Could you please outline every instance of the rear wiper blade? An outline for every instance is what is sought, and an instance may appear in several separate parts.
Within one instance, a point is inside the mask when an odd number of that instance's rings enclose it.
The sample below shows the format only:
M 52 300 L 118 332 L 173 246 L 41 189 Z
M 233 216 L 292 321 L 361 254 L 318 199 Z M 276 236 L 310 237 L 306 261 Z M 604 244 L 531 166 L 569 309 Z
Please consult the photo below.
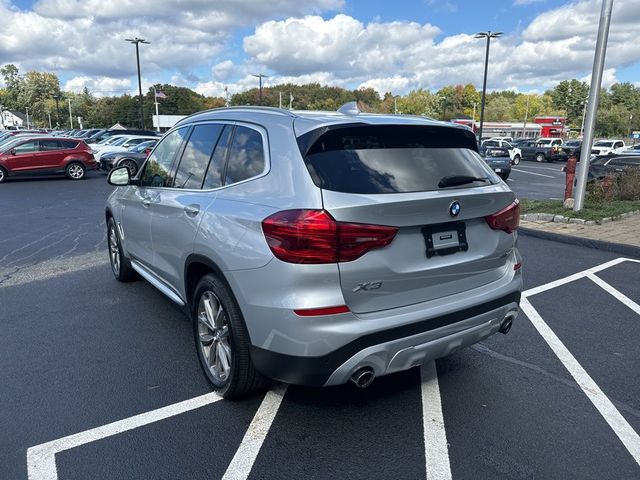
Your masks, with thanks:
M 490 181 L 488 177 L 478 177 L 462 175 L 456 175 L 454 176 L 446 176 L 440 179 L 437 187 L 441 188 L 466 184 L 471 183 L 478 181 L 486 182 Z

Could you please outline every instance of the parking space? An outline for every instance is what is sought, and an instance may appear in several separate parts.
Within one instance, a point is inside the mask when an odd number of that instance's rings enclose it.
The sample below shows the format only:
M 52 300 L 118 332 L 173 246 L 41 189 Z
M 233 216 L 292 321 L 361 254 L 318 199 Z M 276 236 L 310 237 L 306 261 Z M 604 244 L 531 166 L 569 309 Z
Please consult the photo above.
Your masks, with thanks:
M 348 385 L 323 389 L 275 385 L 269 393 L 233 403 L 212 395 L 197 362 L 190 323 L 175 306 L 144 281 L 125 286 L 113 280 L 106 258 L 101 210 L 109 190 L 102 176 L 92 176 L 83 182 L 49 181 L 8 182 L 0 191 L 0 223 L 16 227 L 2 230 L 0 237 L 0 332 L 4 345 L 0 352 L 0 384 L 2 388 L 0 459 L 1 478 L 57 479 L 86 478 L 462 478 L 638 478 L 640 474 L 640 392 L 638 385 L 640 326 L 640 264 L 605 252 L 523 236 L 518 240 L 524 257 L 526 290 L 524 309 L 508 336 L 498 335 L 418 369 L 377 379 L 369 389 L 357 390 Z M 65 213 L 52 202 L 75 207 L 75 215 Z M 42 240 L 55 223 L 58 233 Z
M 539 163 L 527 161 L 521 161 L 519 165 L 513 166 L 511 174 L 507 182 L 511 189 L 521 198 L 545 200 L 554 199 L 563 199 L 565 186 L 565 173 L 561 170 L 565 162 L 543 163 Z

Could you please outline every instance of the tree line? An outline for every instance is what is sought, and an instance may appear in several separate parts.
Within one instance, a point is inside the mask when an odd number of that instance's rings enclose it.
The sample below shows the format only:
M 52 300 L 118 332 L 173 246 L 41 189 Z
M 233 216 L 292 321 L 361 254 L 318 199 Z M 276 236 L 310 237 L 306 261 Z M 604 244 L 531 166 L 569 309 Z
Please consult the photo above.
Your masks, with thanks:
M 347 89 L 314 83 L 302 85 L 288 83 L 262 88 L 262 105 L 288 107 L 290 103 L 294 109 L 334 111 L 349 101 L 357 101 L 363 111 L 379 113 L 393 113 L 423 115 L 438 119 L 473 118 L 479 121 L 481 94 L 472 84 L 446 86 L 434 92 L 427 89 L 414 90 L 404 95 L 393 95 L 390 91 L 381 96 L 373 88 Z M 139 112 L 139 97 L 127 94 L 112 96 L 96 96 L 86 88 L 80 93 L 62 92 L 58 78 L 54 73 L 32 71 L 21 75 L 16 65 L 9 64 L 0 68 L 5 87 L 0 89 L 0 104 L 5 109 L 23 112 L 29 109 L 31 122 L 40 127 L 48 127 L 50 117 L 52 127 L 69 128 L 69 101 L 75 125 L 77 116 L 82 117 L 84 127 L 109 127 L 117 123 L 133 127 L 138 126 Z M 569 126 L 579 131 L 582 125 L 589 88 L 586 82 L 573 79 L 564 81 L 541 94 L 530 93 L 526 94 L 508 90 L 488 92 L 486 99 L 485 121 L 500 121 L 523 122 L 544 115 L 565 116 Z M 640 88 L 630 83 L 616 83 L 609 89 L 602 89 L 596 124 L 596 136 L 627 136 L 631 130 L 640 130 Z M 224 106 L 227 100 L 220 97 L 207 97 L 187 88 L 166 84 L 156 84 L 156 89 L 167 96 L 159 101 L 160 114 L 188 115 L 202 110 Z M 229 105 L 258 105 L 261 101 L 258 87 L 231 95 Z M 146 127 L 151 127 L 154 112 L 154 91 L 152 87 L 142 96 Z

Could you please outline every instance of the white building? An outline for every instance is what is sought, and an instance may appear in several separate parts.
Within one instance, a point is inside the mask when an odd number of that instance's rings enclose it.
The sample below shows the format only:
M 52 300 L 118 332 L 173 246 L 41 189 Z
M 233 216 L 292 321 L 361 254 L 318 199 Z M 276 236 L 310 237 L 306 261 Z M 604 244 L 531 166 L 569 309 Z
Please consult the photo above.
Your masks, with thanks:
M 19 112 L 14 112 L 7 110 L 2 110 L 2 114 L 0 116 L 0 129 L 12 129 L 26 127 L 26 115 Z

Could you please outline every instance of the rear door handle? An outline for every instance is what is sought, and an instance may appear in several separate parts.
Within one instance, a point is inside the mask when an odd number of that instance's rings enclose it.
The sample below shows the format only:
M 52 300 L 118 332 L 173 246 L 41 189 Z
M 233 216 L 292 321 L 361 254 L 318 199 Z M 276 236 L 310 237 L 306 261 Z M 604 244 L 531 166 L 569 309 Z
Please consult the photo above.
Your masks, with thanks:
M 184 210 L 187 215 L 191 217 L 196 217 L 194 216 L 198 215 L 200 209 L 200 205 L 196 204 L 191 204 L 184 207 Z

